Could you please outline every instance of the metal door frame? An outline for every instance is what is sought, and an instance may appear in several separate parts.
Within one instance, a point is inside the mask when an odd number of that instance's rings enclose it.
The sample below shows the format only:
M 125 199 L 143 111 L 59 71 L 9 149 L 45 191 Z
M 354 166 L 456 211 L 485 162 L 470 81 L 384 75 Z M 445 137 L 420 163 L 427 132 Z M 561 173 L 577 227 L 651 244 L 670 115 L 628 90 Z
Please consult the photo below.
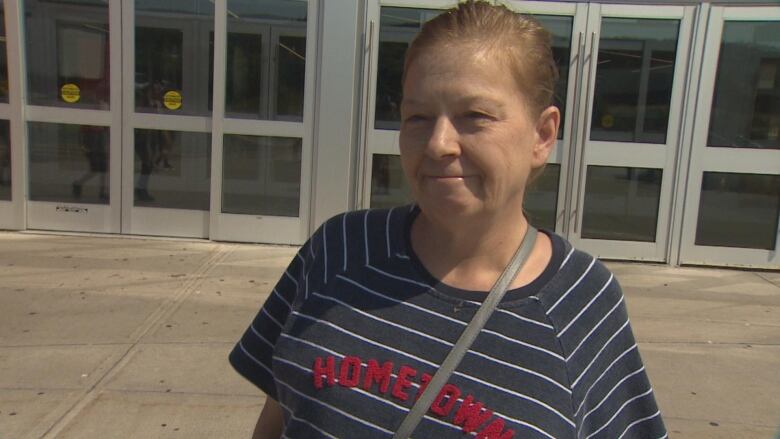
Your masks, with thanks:
M 703 173 L 707 171 L 754 174 L 780 174 L 780 150 L 718 147 L 708 147 L 707 143 L 711 111 L 723 28 L 725 21 L 780 21 L 780 9 L 773 7 L 710 6 L 706 19 L 706 36 L 702 33 L 699 44 L 703 60 L 697 89 L 695 109 L 688 117 L 692 123 L 691 150 L 687 185 L 684 189 L 683 213 L 681 220 L 680 244 L 678 256 L 679 263 L 775 269 L 780 268 L 780 220 L 778 226 L 774 250 L 767 250 L 696 245 L 695 240 Z
M 683 108 L 687 73 L 690 67 L 689 55 L 695 6 L 664 6 L 622 5 L 589 3 L 587 37 L 582 78 L 586 78 L 587 91 L 579 96 L 580 117 L 577 122 L 576 147 L 572 148 L 573 154 L 570 180 L 572 184 L 569 193 L 573 196 L 568 221 L 567 236 L 574 245 L 599 257 L 631 260 L 666 261 L 672 217 L 674 184 L 676 177 L 676 162 L 681 145 Z M 651 144 L 628 142 L 596 141 L 589 140 L 595 89 L 596 65 L 601 29 L 601 18 L 679 19 L 679 25 L 673 84 L 666 140 L 665 144 Z M 587 165 L 629 167 L 645 167 L 663 170 L 654 242 L 624 241 L 581 238 Z
M 314 92 L 316 74 L 318 2 L 313 0 L 307 1 L 306 47 L 303 121 L 299 122 L 230 118 L 225 116 L 227 27 L 227 0 L 215 0 L 215 38 L 213 110 L 210 129 L 212 134 L 211 203 L 211 211 L 208 218 L 211 239 L 217 240 L 290 244 L 302 244 L 308 236 L 312 187 L 311 189 L 313 162 Z M 225 134 L 257 136 L 272 136 L 302 138 L 302 143 L 299 217 L 289 217 L 266 215 L 251 215 L 222 213 L 222 159 Z M 273 91 L 269 90 L 269 99 Z

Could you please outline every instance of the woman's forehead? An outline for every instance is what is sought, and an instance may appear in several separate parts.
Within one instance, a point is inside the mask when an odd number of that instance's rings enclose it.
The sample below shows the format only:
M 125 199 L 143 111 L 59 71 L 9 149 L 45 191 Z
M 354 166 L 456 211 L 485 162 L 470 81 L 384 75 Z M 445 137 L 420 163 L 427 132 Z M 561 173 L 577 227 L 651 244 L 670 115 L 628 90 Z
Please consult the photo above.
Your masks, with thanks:
M 428 94 L 428 92 L 451 92 L 462 95 L 466 98 L 473 99 L 495 93 L 513 93 L 518 92 L 514 73 L 505 62 L 500 62 L 494 58 L 473 52 L 462 54 L 451 51 L 443 51 L 422 55 L 408 66 L 403 87 L 405 97 L 413 98 L 415 94 Z

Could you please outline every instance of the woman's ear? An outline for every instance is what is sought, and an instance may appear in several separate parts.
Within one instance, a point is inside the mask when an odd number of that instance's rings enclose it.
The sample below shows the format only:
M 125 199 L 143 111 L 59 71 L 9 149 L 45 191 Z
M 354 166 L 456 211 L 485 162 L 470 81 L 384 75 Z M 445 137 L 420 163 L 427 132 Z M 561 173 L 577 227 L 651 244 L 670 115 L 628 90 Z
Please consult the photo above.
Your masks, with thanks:
M 557 143 L 557 136 L 561 117 L 559 108 L 554 106 L 550 106 L 541 112 L 536 125 L 536 133 L 537 137 L 533 152 L 532 164 L 533 168 L 538 168 L 546 163 L 548 157 Z

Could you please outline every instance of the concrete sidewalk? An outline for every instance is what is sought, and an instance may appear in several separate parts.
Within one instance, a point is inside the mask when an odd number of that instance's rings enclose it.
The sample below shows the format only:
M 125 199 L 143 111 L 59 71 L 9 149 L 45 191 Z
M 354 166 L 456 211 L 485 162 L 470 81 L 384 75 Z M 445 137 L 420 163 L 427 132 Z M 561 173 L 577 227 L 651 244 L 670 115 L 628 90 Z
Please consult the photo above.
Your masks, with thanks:
M 296 250 L 289 247 L 229 244 L 195 241 L 50 235 L 25 233 L 0 233 L 0 438 L 248 438 L 265 397 L 231 370 L 226 358 L 229 351 L 252 318 Z M 671 436 L 677 438 L 773 438 L 780 420 L 780 273 L 752 272 L 625 263 L 609 263 L 625 290 L 632 323 Z

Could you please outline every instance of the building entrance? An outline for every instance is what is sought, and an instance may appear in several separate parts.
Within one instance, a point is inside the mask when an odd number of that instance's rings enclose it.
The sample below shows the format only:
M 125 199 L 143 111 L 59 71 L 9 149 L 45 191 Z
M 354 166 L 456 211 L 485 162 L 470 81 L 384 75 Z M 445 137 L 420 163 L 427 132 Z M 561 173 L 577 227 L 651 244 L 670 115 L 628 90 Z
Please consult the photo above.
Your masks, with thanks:
M 262 2 L 194 0 L 174 3 L 142 0 L 80 1 L 58 2 L 27 0 L 23 2 L 26 63 L 22 68 L 27 82 L 26 119 L 28 161 L 27 228 L 40 229 L 210 238 L 242 241 L 300 243 L 308 234 L 309 174 L 311 151 L 310 127 L 313 47 L 308 17 L 315 12 L 315 4 L 279 0 Z

